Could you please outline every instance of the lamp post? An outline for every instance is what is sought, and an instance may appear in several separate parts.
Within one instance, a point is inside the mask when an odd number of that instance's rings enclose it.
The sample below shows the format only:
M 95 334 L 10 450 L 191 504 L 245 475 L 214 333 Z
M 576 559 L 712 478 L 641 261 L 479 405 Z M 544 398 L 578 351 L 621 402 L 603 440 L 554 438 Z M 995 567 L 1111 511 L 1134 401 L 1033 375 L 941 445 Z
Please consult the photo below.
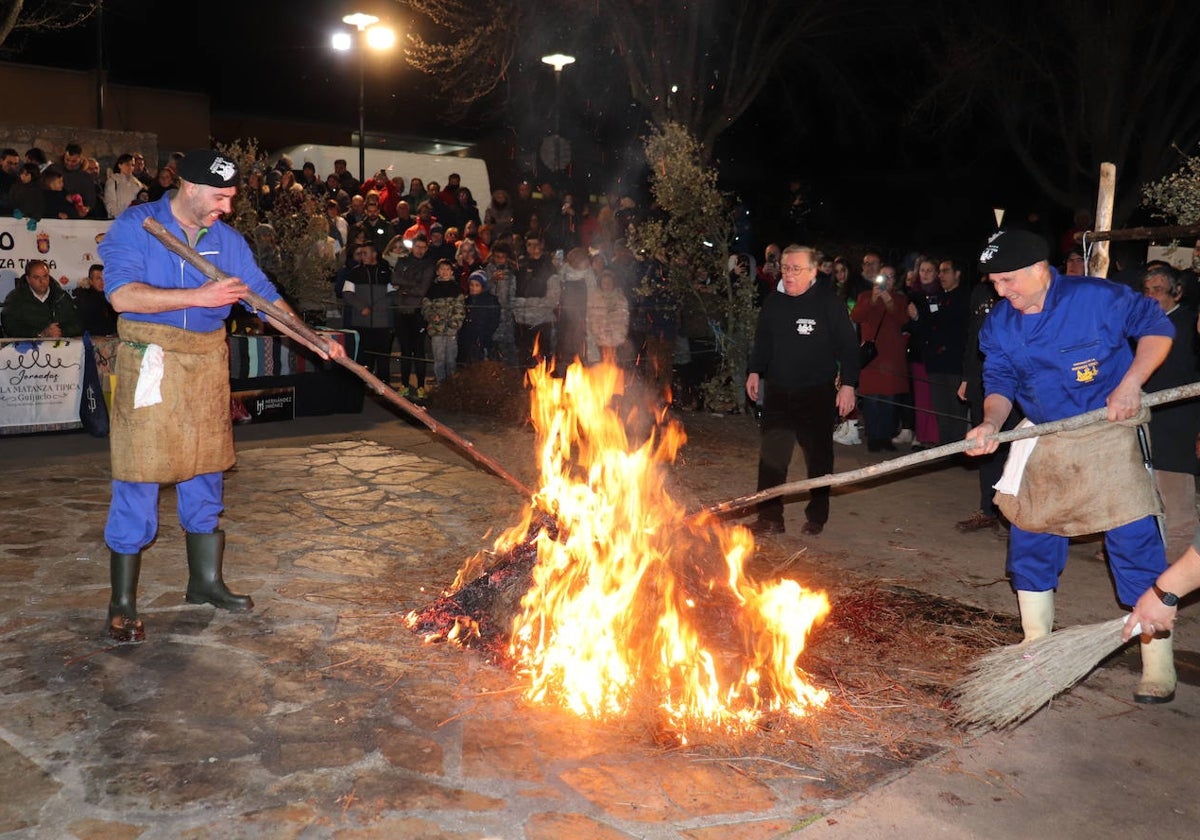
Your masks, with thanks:
M 553 67 L 555 76 L 555 114 L 553 162 L 553 167 L 556 172 L 561 168 L 561 156 L 563 141 L 560 135 L 561 109 L 561 96 L 560 92 L 561 72 L 564 67 L 575 62 L 576 57 L 559 53 L 542 56 L 541 61 Z
M 359 120 L 358 142 L 359 158 L 359 183 L 365 182 L 365 61 L 367 48 L 383 51 L 389 49 L 395 44 L 395 32 L 388 27 L 379 25 L 379 18 L 369 14 L 356 12 L 343 17 L 343 22 L 356 28 L 358 35 L 357 51 L 359 78 L 358 112 Z M 350 35 L 344 32 L 333 35 L 333 48 L 342 51 L 348 51 L 353 45 Z

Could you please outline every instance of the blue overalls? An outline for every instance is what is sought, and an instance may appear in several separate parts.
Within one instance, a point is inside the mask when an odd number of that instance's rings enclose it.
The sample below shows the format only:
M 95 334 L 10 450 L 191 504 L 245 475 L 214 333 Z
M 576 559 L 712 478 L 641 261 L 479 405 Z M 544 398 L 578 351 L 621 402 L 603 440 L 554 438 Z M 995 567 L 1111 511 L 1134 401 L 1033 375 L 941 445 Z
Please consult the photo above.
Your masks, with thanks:
M 1107 399 L 1128 370 L 1133 359 L 1132 343 L 1144 336 L 1174 336 L 1174 328 L 1157 302 L 1127 287 L 1098 278 L 1061 276 L 1051 267 L 1052 280 L 1041 312 L 1026 316 L 1005 303 L 998 303 L 980 331 L 980 347 L 984 355 L 984 393 L 1002 395 L 1019 405 L 1033 423 L 1049 422 L 1104 407 Z M 1120 603 L 1131 606 L 1166 567 L 1165 550 L 1153 515 L 1105 532 L 1105 544 Z M 1055 589 L 1067 559 L 1068 537 L 1034 533 L 1012 526 L 1007 567 L 1015 590 L 1040 592 Z

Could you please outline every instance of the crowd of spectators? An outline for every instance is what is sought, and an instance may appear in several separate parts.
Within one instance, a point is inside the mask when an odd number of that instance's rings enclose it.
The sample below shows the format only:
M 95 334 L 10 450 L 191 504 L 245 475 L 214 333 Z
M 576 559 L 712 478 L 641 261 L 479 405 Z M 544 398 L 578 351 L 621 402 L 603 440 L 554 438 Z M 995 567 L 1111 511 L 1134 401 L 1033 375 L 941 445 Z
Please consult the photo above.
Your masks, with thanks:
M 298 169 L 285 154 L 272 167 L 249 170 L 243 191 L 259 223 L 249 238 L 264 270 L 271 276 L 279 270 L 280 238 L 269 223 L 276 205 L 317 207 L 313 217 L 324 222 L 337 266 L 329 290 L 342 306 L 343 326 L 361 331 L 365 365 L 389 382 L 397 358 L 401 387 L 414 396 L 424 396 L 431 366 L 435 383 L 442 381 L 458 366 L 488 359 L 524 366 L 548 357 L 597 361 L 603 356 L 628 365 L 637 359 L 646 335 L 663 331 L 662 318 L 642 311 L 662 304 L 651 299 L 638 308 L 636 290 L 647 271 L 662 275 L 662 266 L 632 253 L 622 239 L 639 210 L 631 197 L 612 195 L 597 203 L 558 193 L 554 184 L 522 181 L 512 189 L 496 189 L 480 203 L 455 173 L 442 182 L 417 176 L 407 180 L 382 170 L 360 182 L 340 159 L 324 179 L 307 160 Z M 156 200 L 178 185 L 175 154 L 152 173 L 139 152 L 120 154 L 107 173 L 73 141 L 54 159 L 39 148 L 0 150 L 0 215 L 34 219 L 108 219 L 132 205 Z M 88 277 L 51 283 L 56 307 L 64 286 L 78 285 L 75 297 L 65 295 L 66 304 L 93 311 L 103 302 L 102 280 Z M 11 315 L 3 333 L 14 337 L 29 330 Z M 113 332 L 115 318 L 89 321 L 94 328 Z M 29 295 L 29 281 L 23 276 L 17 282 L 20 300 Z M 599 330 L 589 330 L 589 320 L 603 321 Z M 472 276 L 483 287 L 473 292 Z
M 632 253 L 624 237 L 639 215 L 636 203 L 628 196 L 611 195 L 598 202 L 577 200 L 573 193 L 559 194 L 552 183 L 519 182 L 514 189 L 496 188 L 483 208 L 457 174 L 449 174 L 444 187 L 439 181 L 390 175 L 382 170 L 359 184 L 340 159 L 324 180 L 306 163 L 300 180 L 287 188 L 305 192 L 320 201 L 338 266 L 332 281 L 332 294 L 341 301 L 344 326 L 364 332 L 364 363 L 382 378 L 392 378 L 392 360 L 398 361 L 396 386 L 418 400 L 462 366 L 488 360 L 525 367 L 553 357 L 564 365 L 577 358 L 586 363 L 607 359 L 630 366 L 638 362 L 648 335 L 655 338 L 660 329 L 651 310 L 662 304 L 638 293 L 647 274 L 663 275 L 659 261 Z M 267 177 L 259 190 L 259 211 L 265 214 L 274 201 Z M 282 158 L 280 183 L 287 183 L 293 162 Z M 364 274 L 387 280 L 363 283 Z
M 36 219 L 84 219 L 103 220 L 113 218 L 128 206 L 156 199 L 177 185 L 175 166 L 179 156 L 174 154 L 156 173 L 148 172 L 143 154 L 133 152 L 120 154 L 106 173 L 97 158 L 85 156 L 81 144 L 69 142 L 58 157 L 50 157 L 42 148 L 32 147 L 22 154 L 12 147 L 0 149 L 0 216 Z

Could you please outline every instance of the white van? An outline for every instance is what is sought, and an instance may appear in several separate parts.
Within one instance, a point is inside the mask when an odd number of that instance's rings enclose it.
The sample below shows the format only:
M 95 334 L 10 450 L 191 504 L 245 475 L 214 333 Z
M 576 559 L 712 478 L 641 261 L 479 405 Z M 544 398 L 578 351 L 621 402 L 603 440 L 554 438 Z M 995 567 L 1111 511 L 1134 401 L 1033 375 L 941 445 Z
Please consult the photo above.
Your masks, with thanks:
M 365 175 L 369 178 L 381 170 L 387 171 L 390 177 L 403 176 L 406 190 L 413 176 L 419 178 L 427 185 L 432 180 L 445 188 L 448 174 L 459 173 L 462 185 L 471 190 L 472 196 L 481 209 L 490 203 L 492 190 L 486 164 L 482 158 L 434 155 L 389 149 L 365 148 Z M 358 146 L 336 146 L 305 144 L 278 149 L 272 157 L 272 161 L 284 154 L 288 155 L 297 171 L 308 161 L 313 162 L 317 176 L 323 180 L 334 171 L 333 162 L 338 159 L 346 160 L 348 171 L 358 177 Z

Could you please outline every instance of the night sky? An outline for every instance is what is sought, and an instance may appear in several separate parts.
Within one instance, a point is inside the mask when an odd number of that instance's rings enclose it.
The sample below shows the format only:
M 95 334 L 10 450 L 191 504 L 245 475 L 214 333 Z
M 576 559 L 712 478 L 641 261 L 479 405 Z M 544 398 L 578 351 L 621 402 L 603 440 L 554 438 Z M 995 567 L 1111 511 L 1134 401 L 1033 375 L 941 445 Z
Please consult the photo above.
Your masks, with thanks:
M 897 252 L 929 246 L 971 249 L 987 233 L 993 203 L 1037 205 L 1014 166 L 1003 161 L 994 142 L 984 135 L 950 147 L 912 135 L 902 124 L 912 78 L 889 69 L 886 50 L 872 72 L 878 78 L 854 109 L 817 91 L 797 98 L 795 79 L 784 73 L 769 84 L 757 103 L 717 142 L 723 187 L 735 192 L 762 220 L 772 216 L 789 177 L 802 177 L 823 227 Z M 227 0 L 167 5 L 147 0 L 105 0 L 104 41 L 111 82 L 208 92 L 215 114 L 254 113 L 352 127 L 357 125 L 357 63 L 353 55 L 332 51 L 329 38 L 348 11 L 370 11 L 404 28 L 401 6 L 388 0 L 345 3 L 334 0 L 259 0 L 237 3 Z M 419 74 L 397 59 L 371 59 L 367 80 L 368 131 L 468 139 L 490 132 L 535 138 L 547 119 L 544 111 L 513 106 L 498 121 L 447 124 Z M 586 124 L 608 162 L 636 154 L 638 130 L 645 118 L 631 102 L 624 81 L 600 55 L 593 63 L 582 60 L 564 72 L 560 99 L 568 125 Z M 93 23 L 80 30 L 26 40 L 13 60 L 87 69 L 95 64 L 96 28 Z M 544 101 L 552 89 L 553 73 L 533 60 L 514 70 L 535 75 L 535 88 Z M 555 51 L 559 37 L 551 21 L 544 32 L 530 34 L 539 51 Z M 868 125 L 849 117 L 850 111 L 870 113 Z M 871 48 L 847 40 L 847 51 Z M 596 172 L 597 182 L 613 174 Z

